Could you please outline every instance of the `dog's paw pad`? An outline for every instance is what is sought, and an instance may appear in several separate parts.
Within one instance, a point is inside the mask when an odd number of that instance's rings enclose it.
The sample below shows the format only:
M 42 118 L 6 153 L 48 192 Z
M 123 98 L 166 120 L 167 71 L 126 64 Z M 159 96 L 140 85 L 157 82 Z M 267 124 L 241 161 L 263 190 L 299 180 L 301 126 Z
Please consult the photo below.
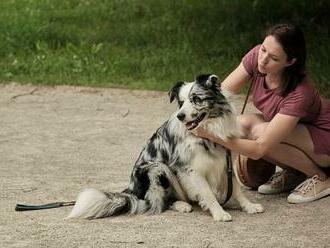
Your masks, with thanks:
M 227 222 L 232 221 L 232 217 L 229 213 L 225 212 L 223 212 L 223 213 L 215 215 L 213 217 L 215 221 L 220 221 Z
M 173 203 L 170 208 L 173 210 L 177 211 L 181 213 L 187 213 L 192 211 L 193 210 L 192 206 L 188 203 L 183 201 L 177 201 Z
M 256 204 L 252 203 L 248 205 L 243 208 L 244 212 L 245 211 L 249 214 L 261 213 L 264 212 L 264 209 L 262 205 L 260 204 Z

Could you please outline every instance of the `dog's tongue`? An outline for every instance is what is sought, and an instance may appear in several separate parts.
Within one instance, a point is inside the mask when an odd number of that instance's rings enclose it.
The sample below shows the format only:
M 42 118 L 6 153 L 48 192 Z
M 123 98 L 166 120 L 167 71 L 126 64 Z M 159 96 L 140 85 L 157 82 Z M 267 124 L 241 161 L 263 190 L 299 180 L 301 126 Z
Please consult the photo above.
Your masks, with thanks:
M 189 130 L 195 129 L 194 128 L 198 125 L 193 121 L 191 122 L 186 123 L 186 128 Z

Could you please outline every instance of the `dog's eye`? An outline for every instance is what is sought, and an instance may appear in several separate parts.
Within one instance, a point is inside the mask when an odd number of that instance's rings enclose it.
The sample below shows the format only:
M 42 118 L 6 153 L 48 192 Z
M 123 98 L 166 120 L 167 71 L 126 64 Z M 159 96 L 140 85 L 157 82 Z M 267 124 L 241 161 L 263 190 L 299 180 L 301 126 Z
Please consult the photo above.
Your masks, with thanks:
M 181 108 L 184 102 L 182 101 L 178 101 L 178 104 L 180 108 Z
M 192 102 L 195 104 L 199 104 L 202 103 L 202 99 L 196 95 L 195 94 L 192 98 Z

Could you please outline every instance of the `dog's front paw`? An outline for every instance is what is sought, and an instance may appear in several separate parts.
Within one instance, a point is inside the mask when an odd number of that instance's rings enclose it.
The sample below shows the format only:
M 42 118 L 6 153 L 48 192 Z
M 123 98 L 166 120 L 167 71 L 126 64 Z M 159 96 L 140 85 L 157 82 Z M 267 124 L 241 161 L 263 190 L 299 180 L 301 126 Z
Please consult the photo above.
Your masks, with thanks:
M 264 212 L 264 209 L 262 205 L 257 203 L 251 203 L 247 204 L 247 205 L 243 207 L 243 211 L 247 212 L 249 214 L 261 213 Z
M 213 215 L 213 219 L 216 221 L 220 221 L 227 222 L 232 221 L 232 218 L 230 214 L 226 212 L 222 211 L 224 212 L 216 214 Z
M 177 211 L 181 213 L 187 213 L 192 211 L 193 210 L 191 205 L 189 203 L 182 201 L 177 201 L 173 203 L 170 207 L 170 209 Z

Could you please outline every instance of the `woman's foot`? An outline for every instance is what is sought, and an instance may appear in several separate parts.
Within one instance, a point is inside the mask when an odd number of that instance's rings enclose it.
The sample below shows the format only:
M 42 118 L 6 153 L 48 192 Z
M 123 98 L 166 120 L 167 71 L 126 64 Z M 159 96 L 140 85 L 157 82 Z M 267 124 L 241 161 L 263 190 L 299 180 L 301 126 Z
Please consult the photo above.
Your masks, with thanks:
M 311 178 L 306 179 L 305 181 L 298 185 L 292 193 L 288 196 L 287 201 L 290 203 L 305 203 L 317 200 L 328 195 L 330 195 L 330 177 L 325 180 L 320 180 L 319 176 L 316 175 Z
M 264 184 L 259 186 L 258 188 L 258 192 L 262 194 L 278 194 L 283 192 L 287 192 L 292 190 L 299 184 L 303 181 L 305 180 L 306 176 L 303 174 L 298 174 L 288 170 L 283 169 L 282 171 L 277 172 Z

